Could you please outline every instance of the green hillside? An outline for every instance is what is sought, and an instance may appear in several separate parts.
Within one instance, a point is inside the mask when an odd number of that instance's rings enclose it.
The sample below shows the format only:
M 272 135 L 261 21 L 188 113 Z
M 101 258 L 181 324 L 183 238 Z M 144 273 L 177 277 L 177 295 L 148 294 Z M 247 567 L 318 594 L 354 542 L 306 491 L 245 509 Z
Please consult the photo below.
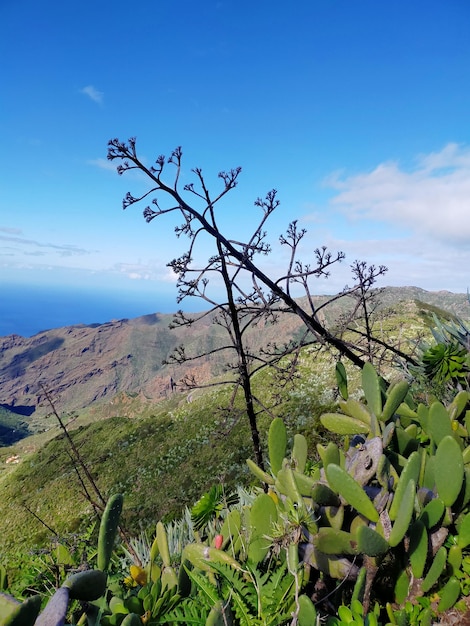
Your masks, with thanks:
M 244 462 L 252 453 L 249 428 L 241 407 L 229 414 L 220 408 L 228 405 L 229 390 L 217 389 L 194 397 L 190 403 L 187 394 L 176 394 L 171 400 L 154 405 L 152 415 L 147 404 L 141 405 L 141 416 L 132 418 L 116 416 L 89 423 L 72 431 L 73 440 L 105 497 L 118 491 L 125 495 L 124 525 L 136 534 L 143 528 L 153 529 L 156 520 L 178 515 L 184 506 L 193 504 L 215 479 L 233 487 L 251 480 Z M 23 546 L 47 542 L 52 538 L 51 527 L 58 535 L 75 531 L 92 517 L 92 509 L 82 493 L 82 489 L 69 455 L 66 440 L 57 427 L 51 427 L 48 435 L 58 434 L 29 455 L 25 441 L 9 449 L 9 454 L 18 453 L 21 463 L 5 470 L 0 483 L 0 498 L 8 504 L 0 518 L 3 553 L 12 555 Z M 291 431 L 298 430 L 305 431 L 312 446 L 324 436 L 315 418 L 329 405 L 330 395 L 324 394 L 320 378 L 312 372 L 306 357 L 302 385 L 287 393 L 282 411 Z M 259 375 L 256 389 L 263 398 L 263 387 L 269 387 L 268 375 Z M 264 442 L 271 418 L 263 417 L 260 421 L 260 429 Z M 122 398 L 122 407 L 134 402 L 134 413 L 138 413 L 139 398 Z M 29 443 L 30 448 L 39 444 L 34 436 Z
M 229 411 L 231 385 L 188 393 L 176 392 L 158 403 L 136 392 L 121 392 L 110 402 L 96 403 L 68 422 L 76 446 L 105 498 L 119 491 L 125 495 L 124 523 L 133 535 L 144 529 L 152 529 L 158 519 L 176 517 L 185 505 L 192 505 L 215 480 L 233 487 L 251 480 L 244 461 L 252 455 L 250 433 L 242 404 Z M 83 489 L 70 458 L 68 444 L 53 417 L 48 417 L 45 431 L 0 449 L 0 499 L 5 504 L 0 520 L 3 553 L 11 556 L 26 546 L 50 542 L 52 529 L 59 535 L 75 531 L 93 518 L 92 508 L 83 494 Z M 284 418 L 290 433 L 301 432 L 306 435 L 310 445 L 310 455 L 316 456 L 315 443 L 329 436 L 319 425 L 318 416 L 334 402 L 334 354 L 314 347 L 302 351 L 299 373 L 294 385 L 282 390 L 280 403 L 270 414 L 260 416 L 260 433 L 265 446 L 267 430 L 273 414 Z M 426 325 L 432 306 L 401 301 L 390 309 L 384 309 L 377 319 L 376 328 L 383 338 L 398 342 L 402 350 L 410 350 L 415 338 L 429 332 Z M 271 373 L 261 372 L 255 378 L 255 394 L 266 405 L 271 391 L 279 391 Z M 350 386 L 358 387 L 359 373 L 352 368 Z M 6 463 L 7 459 L 15 455 L 19 463 Z

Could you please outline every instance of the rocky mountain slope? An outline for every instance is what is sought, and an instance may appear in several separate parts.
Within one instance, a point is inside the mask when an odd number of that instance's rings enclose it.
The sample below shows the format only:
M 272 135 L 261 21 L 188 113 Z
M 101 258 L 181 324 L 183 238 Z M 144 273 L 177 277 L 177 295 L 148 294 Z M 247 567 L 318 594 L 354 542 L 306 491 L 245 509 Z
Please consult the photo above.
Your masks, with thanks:
M 42 332 L 30 338 L 24 338 L 16 335 L 0 338 L 0 405 L 22 416 L 34 430 L 37 419 L 51 411 L 45 399 L 44 389 L 52 395 L 60 412 L 76 411 L 101 401 L 109 400 L 119 392 L 139 393 L 155 402 L 169 395 L 172 380 L 176 382 L 189 373 L 201 382 L 223 373 L 226 356 L 221 355 L 181 365 L 163 365 L 162 363 L 178 345 L 183 344 L 188 355 L 200 353 L 224 342 L 224 332 L 209 316 L 191 326 L 172 330 L 167 327 L 174 316 L 154 314 L 132 319 L 125 319 L 98 325 L 65 327 Z M 279 339 L 279 335 L 290 337 L 301 324 L 294 315 L 289 320 L 275 326 L 263 328 L 263 340 Z
M 224 340 L 224 332 L 209 315 L 191 326 L 172 330 L 168 328 L 172 315 L 153 314 L 133 319 L 125 319 L 92 326 L 81 325 L 49 330 L 28 338 L 12 335 L 0 339 L 0 406 L 19 415 L 31 431 L 43 428 L 42 416 L 50 412 L 50 407 L 44 401 L 44 388 L 52 395 L 60 412 L 76 411 L 103 401 L 108 401 L 121 392 L 140 394 L 154 402 L 164 398 L 170 393 L 170 380 L 177 381 L 188 372 L 203 382 L 224 372 L 227 356 L 220 353 L 209 360 L 191 361 L 183 365 L 161 365 L 176 346 L 183 344 L 188 354 L 196 354 L 222 344 Z M 447 292 L 428 292 L 414 287 L 385 289 L 380 295 L 381 307 L 392 307 L 403 301 L 425 302 L 466 319 L 470 318 L 470 307 L 466 295 Z M 278 324 L 255 328 L 249 339 L 255 346 L 269 341 L 286 342 L 302 327 L 296 315 L 286 315 Z M 346 298 L 337 301 L 326 310 L 326 323 L 331 323 L 351 305 L 351 300 Z M 318 298 L 320 304 L 326 298 Z

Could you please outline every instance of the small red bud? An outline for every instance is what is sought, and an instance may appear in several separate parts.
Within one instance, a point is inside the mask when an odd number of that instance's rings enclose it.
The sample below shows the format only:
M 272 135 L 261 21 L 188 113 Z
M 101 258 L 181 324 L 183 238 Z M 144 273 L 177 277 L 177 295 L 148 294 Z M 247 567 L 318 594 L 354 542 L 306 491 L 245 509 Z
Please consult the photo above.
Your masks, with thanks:
M 217 549 L 221 549 L 223 542 L 223 536 L 220 534 L 219 534 L 215 536 L 214 541 L 214 547 Z

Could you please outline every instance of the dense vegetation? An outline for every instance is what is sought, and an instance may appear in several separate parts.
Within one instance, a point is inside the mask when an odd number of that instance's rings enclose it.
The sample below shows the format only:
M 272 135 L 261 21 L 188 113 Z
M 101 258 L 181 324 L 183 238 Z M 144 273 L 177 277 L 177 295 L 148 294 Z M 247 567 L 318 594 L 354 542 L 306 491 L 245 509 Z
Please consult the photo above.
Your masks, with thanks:
M 434 319 L 434 339 L 420 344 L 421 363 L 411 383 L 404 380 L 404 371 L 389 369 L 385 381 L 368 363 L 360 374 L 339 364 L 335 374 L 332 360 L 305 349 L 296 385 L 286 395 L 281 417 L 263 418 L 260 422 L 267 472 L 251 461 L 250 437 L 246 420 L 227 421 L 227 414 L 218 410 L 229 398 L 229 390 L 201 393 L 189 403 L 182 393 L 137 419 L 113 417 L 71 430 L 74 441 L 108 499 L 108 508 L 118 503 L 120 529 L 125 532 L 103 562 L 104 541 L 77 476 L 63 434 L 53 438 L 2 478 L 2 498 L 12 506 L 0 523 L 4 546 L 2 587 L 25 601 L 21 604 L 5 599 L 0 614 L 20 624 L 33 624 L 40 607 L 35 598 L 39 592 L 43 605 L 56 587 L 60 589 L 47 611 L 52 611 L 60 598 L 67 595 L 69 623 L 110 624 L 156 623 L 311 624 L 326 616 L 331 624 L 368 623 L 426 624 L 451 610 L 465 612 L 467 591 L 470 587 L 470 490 L 468 359 L 454 357 L 464 351 L 468 335 L 465 324 Z M 272 382 L 267 371 L 255 378 L 260 399 Z M 107 512 L 101 515 L 101 533 L 115 533 Z M 30 551 L 19 548 L 28 540 Z

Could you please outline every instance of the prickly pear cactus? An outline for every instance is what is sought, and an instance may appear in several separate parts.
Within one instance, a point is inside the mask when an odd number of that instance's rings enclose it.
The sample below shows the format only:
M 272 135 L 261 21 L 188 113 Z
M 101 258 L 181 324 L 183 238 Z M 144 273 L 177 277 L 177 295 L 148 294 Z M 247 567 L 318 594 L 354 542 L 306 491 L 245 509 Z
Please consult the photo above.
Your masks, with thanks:
M 469 589 L 470 537 L 470 411 L 470 393 L 460 391 L 448 407 L 436 401 L 429 406 L 413 403 L 408 382 L 402 380 L 389 387 L 369 363 L 362 372 L 363 402 L 352 399 L 347 393 L 347 377 L 344 367 L 337 368 L 337 378 L 341 394 L 337 412 L 324 414 L 321 418 L 322 425 L 336 435 L 345 436 L 343 449 L 332 443 L 317 448 L 323 467 L 313 476 L 304 475 L 306 464 L 302 454 L 300 464 L 296 462 L 297 450 L 303 450 L 299 440 L 294 441 L 292 458 L 278 459 L 267 483 L 275 494 L 280 520 L 285 520 L 285 541 L 297 544 L 301 565 L 326 577 L 361 582 L 360 591 L 366 613 L 373 594 L 374 581 L 386 572 L 395 588 L 395 600 L 400 606 L 411 599 L 411 589 L 415 595 L 427 595 L 434 599 L 433 610 L 437 614 L 459 601 L 463 584 Z M 284 433 L 277 449 L 286 449 Z M 297 523 L 297 533 L 287 532 L 295 524 L 294 517 Z M 253 473 L 261 479 L 261 472 L 255 468 Z M 279 522 L 273 534 L 279 533 Z

